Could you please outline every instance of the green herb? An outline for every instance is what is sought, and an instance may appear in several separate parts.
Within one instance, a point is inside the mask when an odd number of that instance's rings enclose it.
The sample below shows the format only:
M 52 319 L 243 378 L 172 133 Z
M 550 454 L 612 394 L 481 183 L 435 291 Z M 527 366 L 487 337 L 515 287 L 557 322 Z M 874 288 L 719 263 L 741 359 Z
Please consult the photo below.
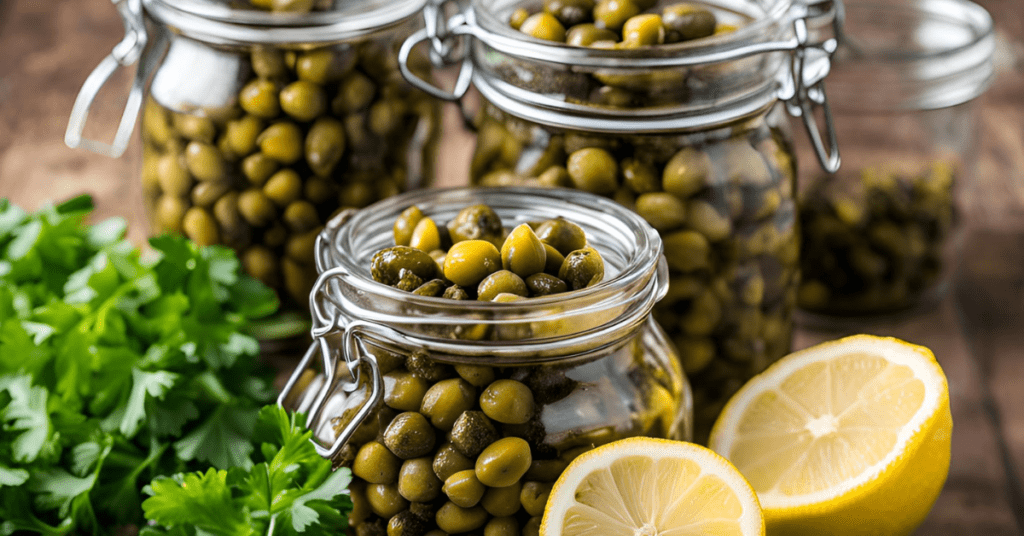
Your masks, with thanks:
M 142 503 L 147 519 L 157 524 L 145 528 L 140 536 L 167 534 L 179 536 L 208 535 L 238 536 L 262 534 L 287 535 L 340 535 L 347 526 L 347 512 L 352 509 L 347 490 L 351 477 L 349 469 L 331 470 L 331 463 L 318 455 L 310 441 L 311 432 L 304 428 L 305 417 L 301 414 L 290 415 L 277 406 L 266 406 L 260 413 L 254 440 L 262 443 L 258 455 L 264 460 L 248 469 L 238 468 L 181 474 L 156 479 L 144 491 L 152 496 Z
M 140 487 L 155 477 L 212 466 L 221 469 L 252 467 L 252 436 L 259 408 L 273 397 L 269 368 L 257 364 L 258 342 L 239 331 L 251 320 L 274 312 L 278 304 L 272 291 L 241 273 L 234 252 L 222 247 L 200 248 L 180 237 L 160 237 L 150 240 L 152 251 L 144 255 L 124 239 L 126 223 L 116 218 L 91 226 L 82 224 L 93 205 L 85 196 L 31 214 L 0 198 L 0 535 L 22 530 L 46 534 L 106 534 L 123 525 L 142 523 Z

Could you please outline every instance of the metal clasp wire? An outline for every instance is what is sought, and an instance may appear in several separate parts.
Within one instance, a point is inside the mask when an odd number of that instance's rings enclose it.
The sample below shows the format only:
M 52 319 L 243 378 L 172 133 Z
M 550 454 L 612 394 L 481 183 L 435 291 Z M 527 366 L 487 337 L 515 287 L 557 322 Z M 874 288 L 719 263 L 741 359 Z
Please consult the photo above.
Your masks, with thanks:
M 447 101 L 459 101 L 468 92 L 472 78 L 473 70 L 472 54 L 470 54 L 471 41 L 476 23 L 472 19 L 472 10 L 466 13 L 459 12 L 448 19 L 445 6 L 449 4 L 459 5 L 455 0 L 431 0 L 424 9 L 425 27 L 414 33 L 404 41 L 399 52 L 399 66 L 403 75 L 410 84 L 436 98 Z M 460 71 L 452 91 L 444 91 L 412 72 L 407 64 L 413 48 L 424 41 L 430 41 L 431 45 L 430 55 L 433 63 L 440 68 L 461 62 Z M 462 58 L 454 58 L 453 54 L 458 49 L 457 40 L 464 38 Z
M 65 136 L 65 144 L 71 148 L 82 148 L 115 158 L 122 156 L 130 141 L 144 96 L 143 86 L 145 77 L 139 73 L 135 76 L 124 111 L 112 144 L 86 139 L 83 135 L 89 112 L 96 97 L 101 89 L 118 69 L 130 67 L 138 61 L 148 41 L 146 29 L 143 21 L 141 0 L 112 0 L 122 19 L 125 29 L 125 36 L 100 63 L 89 76 L 83 85 L 74 103 Z

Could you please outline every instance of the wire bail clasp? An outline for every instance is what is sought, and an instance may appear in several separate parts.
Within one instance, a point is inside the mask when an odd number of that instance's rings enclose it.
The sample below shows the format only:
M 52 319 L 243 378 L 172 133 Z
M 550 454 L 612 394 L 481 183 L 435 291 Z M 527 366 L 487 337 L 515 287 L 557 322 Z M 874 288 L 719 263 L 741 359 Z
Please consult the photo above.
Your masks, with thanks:
M 791 116 L 801 118 L 820 164 L 826 172 L 835 173 L 840 168 L 841 160 L 833 118 L 823 83 L 831 69 L 831 58 L 838 48 L 838 37 L 842 32 L 844 8 L 841 0 L 822 0 L 801 5 L 804 12 L 794 18 L 793 23 L 796 45 L 791 54 L 790 72 L 784 80 L 779 96 L 785 103 L 787 111 Z M 811 42 L 808 18 L 831 15 L 833 36 L 819 43 Z M 825 122 L 824 129 L 824 138 L 815 116 L 815 110 L 821 107 Z
M 436 98 L 447 101 L 459 101 L 469 90 L 474 68 L 470 51 L 472 38 L 475 25 L 471 8 L 465 13 L 459 12 L 448 19 L 446 7 L 450 4 L 458 7 L 458 0 L 429 0 L 423 11 L 425 26 L 407 38 L 403 43 L 399 53 L 398 63 L 402 74 L 410 84 Z M 414 47 L 425 41 L 430 41 L 430 56 L 432 63 L 437 67 L 445 67 L 461 63 L 460 70 L 452 92 L 447 91 L 439 88 L 429 81 L 412 72 L 407 63 Z M 459 40 L 464 38 L 464 42 L 459 47 Z M 461 58 L 457 53 L 461 51 Z
M 82 148 L 115 158 L 122 156 L 129 143 L 144 96 L 143 85 L 144 77 L 136 75 L 113 142 L 109 144 L 84 138 L 83 134 L 89 112 L 98 93 L 118 68 L 128 68 L 138 62 L 148 42 L 148 37 L 143 18 L 141 0 L 112 0 L 122 19 L 126 35 L 100 63 L 89 76 L 83 85 L 73 106 L 65 136 L 65 144 L 71 148 Z

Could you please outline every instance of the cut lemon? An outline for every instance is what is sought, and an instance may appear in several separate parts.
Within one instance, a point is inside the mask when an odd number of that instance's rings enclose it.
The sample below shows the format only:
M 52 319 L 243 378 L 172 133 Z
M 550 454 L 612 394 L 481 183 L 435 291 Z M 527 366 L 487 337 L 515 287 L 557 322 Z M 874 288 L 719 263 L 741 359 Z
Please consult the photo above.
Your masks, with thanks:
M 922 523 L 943 487 L 949 469 L 952 423 L 946 377 L 929 349 L 895 339 L 861 335 L 822 344 L 787 356 L 747 383 L 730 399 L 712 430 L 709 446 L 733 462 L 755 488 L 764 512 L 768 533 L 800 535 L 908 535 Z
M 588 452 L 575 459 L 555 483 L 546 506 L 540 532 L 541 536 L 687 536 L 691 535 L 750 536 L 764 535 L 764 524 L 756 496 L 742 475 L 726 460 L 709 449 L 691 443 L 638 437 L 613 442 Z

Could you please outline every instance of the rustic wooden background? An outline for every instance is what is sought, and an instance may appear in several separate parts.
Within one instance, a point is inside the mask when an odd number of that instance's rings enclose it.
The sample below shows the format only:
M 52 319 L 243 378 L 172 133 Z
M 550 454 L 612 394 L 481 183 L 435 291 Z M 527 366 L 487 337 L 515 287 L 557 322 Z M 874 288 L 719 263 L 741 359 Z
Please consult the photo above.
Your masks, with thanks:
M 998 536 L 1024 534 L 1024 384 L 1024 182 L 1024 2 L 1020 0 L 978 0 L 993 14 L 999 35 L 998 78 L 982 100 L 981 118 L 984 130 L 980 175 L 974 178 L 980 192 L 955 288 L 936 309 L 908 318 L 851 329 L 899 337 L 933 348 L 949 378 L 954 423 L 952 466 L 947 484 L 930 517 L 917 533 L 922 536 L 969 535 Z M 0 0 L 0 194 L 27 208 L 82 192 L 90 192 L 98 202 L 97 217 L 119 215 L 129 219 L 132 239 L 142 242 L 146 229 L 137 174 L 139 163 L 137 148 L 118 161 L 65 147 L 63 138 L 71 105 L 84 79 L 124 33 L 110 0 Z M 449 106 L 440 180 L 443 185 L 464 184 L 472 138 L 460 130 L 456 111 Z M 117 96 L 124 93 L 124 77 L 96 109 L 93 127 L 86 132 L 108 139 L 120 113 Z M 799 330 L 795 346 L 803 347 L 844 333 Z

